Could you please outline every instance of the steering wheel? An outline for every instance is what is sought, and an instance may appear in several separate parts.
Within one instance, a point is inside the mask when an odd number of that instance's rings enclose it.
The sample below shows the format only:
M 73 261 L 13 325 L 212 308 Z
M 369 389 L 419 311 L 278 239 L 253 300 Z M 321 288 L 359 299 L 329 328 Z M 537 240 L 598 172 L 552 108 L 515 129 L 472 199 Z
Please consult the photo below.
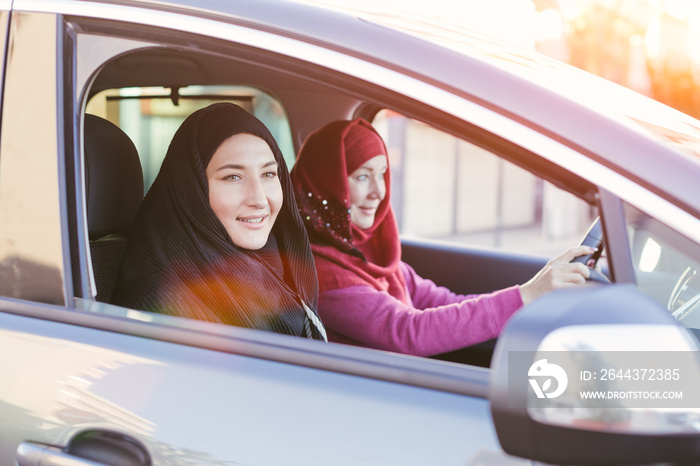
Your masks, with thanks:
M 679 279 L 669 299 L 668 308 L 674 318 L 678 320 L 683 320 L 692 315 L 694 319 L 697 319 L 697 315 L 693 315 L 695 311 L 700 310 L 700 273 L 689 265 Z
M 604 248 L 602 226 L 600 221 L 600 217 L 597 217 L 591 225 L 580 244 L 582 246 L 588 246 L 598 249 L 593 253 L 576 257 L 570 262 L 580 262 L 587 266 L 590 260 L 594 260 L 594 267 L 589 267 L 590 276 L 587 280 L 600 283 L 609 284 L 610 282 L 609 278 L 598 270 L 594 268 L 601 255 L 603 248 Z

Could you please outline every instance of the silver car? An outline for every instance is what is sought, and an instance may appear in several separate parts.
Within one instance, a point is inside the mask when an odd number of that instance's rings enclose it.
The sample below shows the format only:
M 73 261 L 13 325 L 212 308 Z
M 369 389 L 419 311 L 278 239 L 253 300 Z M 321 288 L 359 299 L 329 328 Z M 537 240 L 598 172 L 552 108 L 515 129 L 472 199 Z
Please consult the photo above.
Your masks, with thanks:
M 570 363 L 578 382 L 610 373 L 609 352 L 664 356 L 628 370 L 658 370 L 689 383 L 700 375 L 695 337 L 700 321 L 700 122 L 661 104 L 547 58 L 425 20 L 359 12 L 349 13 L 278 0 L 0 0 L 2 115 L 0 137 L 0 463 L 25 465 L 152 464 L 334 465 L 628 464 L 700 462 L 700 415 L 691 384 L 681 405 L 581 407 L 566 399 L 542 407 L 532 393 L 546 394 L 552 380 L 539 384 L 511 358 L 529 354 L 524 366 L 539 367 L 533 353 L 584 350 L 586 357 Z M 497 340 L 429 359 L 297 338 L 121 308 L 107 304 L 132 217 L 157 170 L 175 127 L 193 110 L 220 99 L 238 102 L 260 117 L 274 133 L 291 165 L 304 137 L 330 120 L 360 117 L 373 121 L 391 149 L 395 208 L 403 237 L 403 258 L 423 276 L 462 294 L 486 292 L 526 281 L 557 251 L 578 242 L 598 217 L 606 256 L 599 261 L 600 281 L 578 289 L 553 292 L 518 312 Z M 132 143 L 140 158 L 136 165 L 103 125 L 106 120 Z

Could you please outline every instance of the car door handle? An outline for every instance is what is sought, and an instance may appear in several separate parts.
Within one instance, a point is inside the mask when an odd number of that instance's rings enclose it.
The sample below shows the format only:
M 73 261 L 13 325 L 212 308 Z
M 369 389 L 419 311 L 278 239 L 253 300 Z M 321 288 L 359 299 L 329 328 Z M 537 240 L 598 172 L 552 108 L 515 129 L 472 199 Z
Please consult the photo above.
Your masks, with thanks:
M 17 449 L 17 458 L 18 466 L 92 466 L 104 465 L 139 466 L 151 466 L 152 462 L 146 447 L 139 441 L 127 435 L 112 431 L 98 430 L 88 430 L 80 433 L 72 438 L 65 448 L 33 442 L 22 442 Z
M 104 464 L 95 462 L 77 457 L 67 453 L 56 447 L 30 442 L 23 442 L 18 446 L 16 456 L 18 466 L 104 466 Z

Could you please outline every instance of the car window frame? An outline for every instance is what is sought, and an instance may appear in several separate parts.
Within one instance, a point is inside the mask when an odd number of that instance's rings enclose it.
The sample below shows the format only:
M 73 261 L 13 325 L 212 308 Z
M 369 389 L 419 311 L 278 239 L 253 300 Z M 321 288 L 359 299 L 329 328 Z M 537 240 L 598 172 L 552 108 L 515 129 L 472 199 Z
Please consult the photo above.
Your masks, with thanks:
M 0 0 L 0 63 L 5 64 L 6 62 L 6 58 L 7 46 L 9 38 L 11 9 L 12 0 Z M 3 71 L 0 75 L 0 89 L 2 89 L 4 85 L 4 79 L 5 71 L 3 67 Z M 2 108 L 2 95 L 0 92 L 0 108 Z
M 68 306 L 71 312 L 56 313 L 52 307 L 17 306 L 12 312 L 26 316 L 174 343 L 220 351 L 368 378 L 443 391 L 483 399 L 488 399 L 489 371 L 480 367 L 452 364 L 416 357 L 382 352 L 371 349 L 331 344 L 255 330 L 197 321 L 178 317 L 131 310 L 90 300 L 91 290 L 89 281 L 84 280 L 82 294 L 77 293 L 73 305 Z M 94 78 L 94 72 L 81 89 L 76 86 L 66 92 L 65 101 L 73 103 L 70 111 L 73 128 L 66 128 L 67 147 L 73 148 L 67 157 L 72 159 L 75 202 L 70 209 L 78 220 L 71 247 L 84 252 L 74 260 L 75 267 L 82 268 L 82 277 L 91 278 L 91 271 L 83 183 L 82 121 L 90 79 Z M 74 18 L 66 16 L 64 25 L 70 37 L 65 48 L 73 55 L 63 62 L 73 65 L 66 71 L 65 78 L 76 72 L 76 52 L 80 31 Z M 135 49 L 150 42 L 137 41 Z M 121 54 L 126 50 L 115 47 Z M 101 67 L 94 66 L 95 72 Z M 74 83 L 82 80 L 71 79 Z
M 390 93 L 366 81 L 353 82 L 355 93 L 359 93 L 367 100 L 374 101 L 376 108 L 363 106 L 364 111 L 374 112 L 383 107 L 398 107 L 402 113 L 425 122 L 449 134 L 482 147 L 538 176 L 551 182 L 583 199 L 590 199 L 594 198 L 593 186 L 582 179 L 567 172 L 568 183 L 561 182 L 561 170 L 553 164 L 543 160 L 534 154 L 511 142 L 498 137 L 475 125 L 469 124 L 421 103 L 413 101 L 405 102 L 403 96 Z M 183 33 L 183 38 L 178 40 L 175 33 L 171 34 L 159 29 L 154 29 L 150 40 L 148 33 L 141 33 L 138 41 L 134 41 L 128 46 L 125 40 L 123 48 L 115 47 L 107 47 L 115 52 L 105 53 L 101 63 L 95 63 L 92 70 L 93 76 L 106 61 L 117 55 L 116 51 L 123 53 L 127 50 L 136 50 L 143 47 L 154 47 L 176 44 L 180 46 L 191 41 L 196 42 L 197 38 L 187 38 L 187 33 Z M 85 20 L 69 17 L 68 21 L 78 25 L 71 29 L 81 31 L 94 37 L 100 37 L 101 25 L 99 21 Z M 77 79 L 78 83 L 85 82 L 86 89 L 76 89 L 76 98 L 79 94 L 81 101 L 76 100 L 76 104 L 83 108 L 89 79 Z M 336 80 L 335 87 L 344 89 L 351 77 L 344 77 L 328 69 Z M 116 36 L 119 32 L 117 27 L 108 25 L 108 29 L 101 32 L 103 34 L 109 33 Z M 203 35 L 198 35 L 199 40 L 208 41 L 210 37 Z M 123 31 L 116 41 L 123 40 L 127 36 Z M 268 51 L 260 51 L 259 53 L 273 55 Z M 84 241 L 85 249 L 89 250 L 89 246 Z M 212 43 L 212 51 L 217 48 Z M 87 76 L 87 72 L 83 70 L 83 76 Z M 315 75 L 308 79 L 318 79 Z M 87 267 L 91 267 L 90 263 L 86 262 Z
M 576 153 L 574 149 L 535 130 L 466 99 L 462 100 L 468 110 L 451 113 L 438 106 L 426 104 L 412 98 L 410 93 L 401 93 L 391 88 L 382 87 L 376 80 L 368 81 L 336 66 L 328 66 L 322 63 L 323 55 L 309 63 L 293 54 L 286 59 L 310 64 L 309 79 L 333 78 L 333 85 L 345 88 L 348 93 L 361 95 L 365 99 L 384 106 L 397 108 L 404 114 L 421 120 L 451 134 L 481 146 L 521 166 L 543 178 L 560 185 L 571 193 L 573 185 L 563 183 L 564 175 L 580 182 L 574 193 L 590 202 L 597 188 L 563 166 L 543 156 L 546 151 L 533 151 L 529 146 L 516 143 L 521 137 L 536 135 L 543 148 L 556 147 L 568 153 Z M 311 345 L 290 357 L 289 345 L 277 342 L 282 336 L 269 334 L 261 337 L 259 331 L 256 337 L 272 339 L 263 344 L 265 351 L 259 354 L 245 349 L 246 354 L 328 370 L 334 370 L 442 390 L 453 391 L 470 396 L 487 397 L 489 371 L 471 366 L 463 366 L 394 354 L 388 355 L 369 349 L 340 347 L 336 345 L 318 346 L 313 342 L 293 342 L 292 347 Z M 127 318 L 75 311 L 82 324 L 119 332 L 127 328 L 133 334 L 192 345 L 192 331 L 187 337 L 173 336 L 183 329 L 174 329 L 165 324 L 159 325 L 131 320 Z M 219 37 L 163 26 L 160 17 L 157 23 L 149 27 L 171 37 L 193 35 L 213 44 L 220 41 L 242 47 L 251 47 L 250 43 Z M 383 370 L 401 360 L 400 369 L 380 374 L 368 369 L 387 358 L 391 364 L 379 363 Z M 225 342 L 238 332 L 252 332 L 246 329 L 228 328 L 225 332 Z M 495 121 L 506 122 L 507 127 L 499 133 L 491 130 Z M 275 54 L 265 43 L 255 50 L 270 56 Z M 216 350 L 242 351 L 240 346 L 231 343 Z M 82 114 L 83 104 L 73 112 L 73 121 L 78 122 Z M 486 125 L 474 124 L 485 111 L 488 116 Z M 79 146 L 80 137 L 72 131 L 73 147 Z M 80 17 L 68 16 L 70 24 L 80 23 Z M 455 377 L 461 381 L 455 389 L 450 380 Z M 502 136 L 512 129 L 515 133 L 510 139 Z M 444 97 L 448 92 L 435 87 L 436 92 Z M 349 362 L 348 366 L 338 365 L 339 358 Z M 271 347 L 284 347 L 285 351 L 273 351 Z M 118 31 L 118 23 L 109 22 Z M 396 71 L 386 69 L 391 77 Z M 284 41 L 295 41 L 289 38 L 279 38 Z M 82 91 L 75 89 L 74 96 Z M 578 158 L 586 156 L 577 152 Z M 465 112 L 472 116 L 465 119 Z M 86 260 L 82 267 L 89 267 Z M 379 66 L 369 63 L 370 68 Z M 451 93 L 453 99 L 460 99 Z
M 636 276 L 634 272 L 632 257 L 630 251 L 622 199 L 607 190 L 599 187 L 599 192 L 597 200 L 601 217 L 605 242 L 605 252 L 610 272 L 610 278 L 617 283 L 627 283 L 636 285 Z

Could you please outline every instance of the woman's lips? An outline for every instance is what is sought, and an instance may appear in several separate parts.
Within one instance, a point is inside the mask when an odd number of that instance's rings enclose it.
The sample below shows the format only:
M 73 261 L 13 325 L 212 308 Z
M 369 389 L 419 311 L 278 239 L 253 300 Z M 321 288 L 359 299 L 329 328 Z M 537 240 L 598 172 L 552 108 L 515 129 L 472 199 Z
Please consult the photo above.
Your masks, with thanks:
M 251 229 L 259 229 L 265 226 L 268 215 L 261 215 L 257 216 L 253 216 L 239 217 L 236 220 L 240 222 L 244 227 Z
M 377 208 L 375 207 L 359 207 L 359 210 L 365 215 L 374 215 L 376 212 Z

